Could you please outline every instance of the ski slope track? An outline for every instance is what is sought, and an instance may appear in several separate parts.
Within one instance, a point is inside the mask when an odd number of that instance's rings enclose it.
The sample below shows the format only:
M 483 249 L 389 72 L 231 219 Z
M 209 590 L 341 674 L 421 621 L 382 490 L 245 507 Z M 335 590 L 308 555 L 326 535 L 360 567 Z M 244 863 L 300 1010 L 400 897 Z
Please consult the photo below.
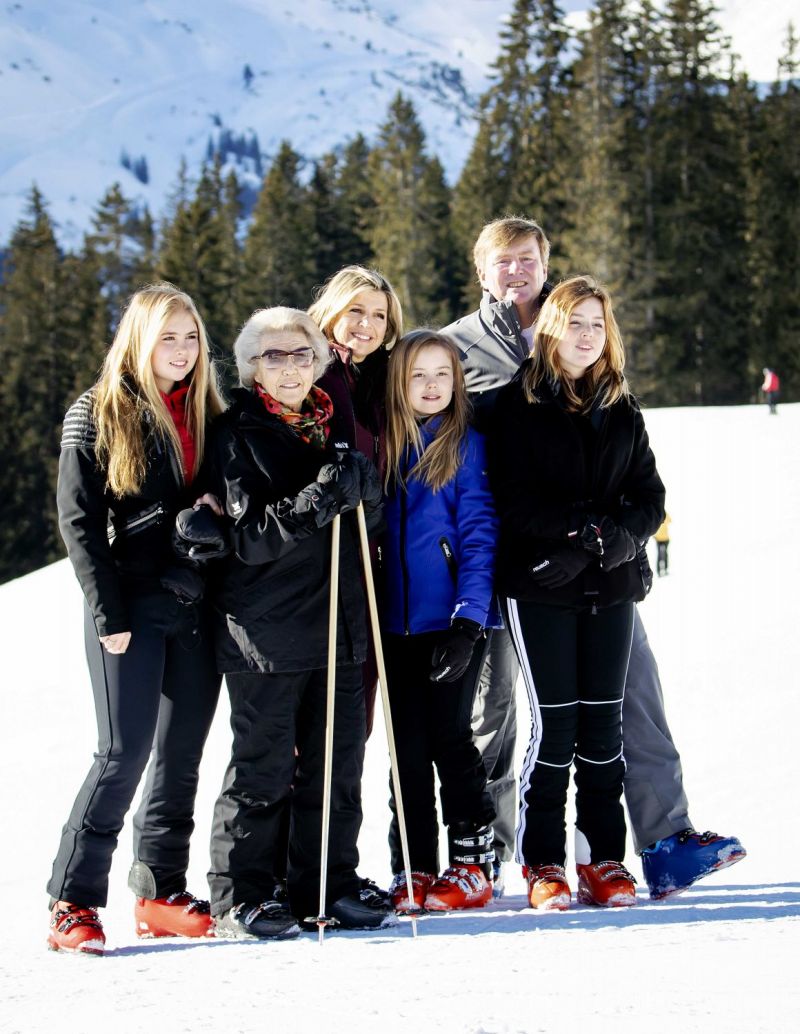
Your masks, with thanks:
M 47 881 L 61 826 L 92 757 L 94 720 L 82 646 L 82 600 L 66 560 L 0 587 L 4 671 L 0 754 L 3 933 L 0 943 L 0 1031 L 6 1034 L 185 1032 L 346 1032 L 350 1034 L 563 1034 L 574 1029 L 613 1034 L 670 1033 L 793 1034 L 800 1028 L 800 830 L 797 811 L 800 643 L 797 628 L 800 403 L 769 416 L 765 406 L 648 410 L 645 415 L 672 516 L 669 576 L 659 579 L 641 610 L 663 678 L 670 723 L 682 757 L 694 825 L 741 837 L 749 857 L 664 903 L 651 903 L 641 882 L 635 909 L 605 911 L 575 905 L 566 913 L 539 914 L 526 907 L 520 868 L 511 865 L 507 896 L 479 912 L 422 918 L 415 940 L 409 921 L 381 933 L 330 932 L 321 947 L 312 933 L 284 943 L 136 939 L 127 876 L 132 838 L 129 823 L 122 832 L 112 871 L 109 906 L 102 914 L 109 943 L 106 958 L 71 957 L 46 951 Z M 387 753 L 380 716 L 367 749 L 360 872 L 388 883 Z M 230 747 L 224 694 L 202 765 L 189 883 L 194 893 L 205 895 L 210 818 Z M 517 702 L 521 730 L 529 723 L 522 687 Z M 626 862 L 640 879 L 641 866 L 630 847 Z

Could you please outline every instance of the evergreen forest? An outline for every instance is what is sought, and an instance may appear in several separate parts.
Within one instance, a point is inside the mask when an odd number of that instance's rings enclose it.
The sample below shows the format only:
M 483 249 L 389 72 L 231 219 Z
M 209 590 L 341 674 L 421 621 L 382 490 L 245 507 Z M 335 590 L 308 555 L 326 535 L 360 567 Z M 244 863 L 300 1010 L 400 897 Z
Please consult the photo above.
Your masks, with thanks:
M 79 252 L 61 249 L 46 200 L 34 184 L 11 239 L 1 243 L 0 341 L 2 421 L 0 425 L 0 582 L 22 575 L 64 555 L 55 517 L 55 488 L 61 424 L 67 405 L 95 379 L 126 299 L 138 286 L 163 277 L 193 296 L 207 324 L 217 358 L 231 384 L 234 370 L 230 349 L 239 327 L 255 308 L 279 304 L 307 308 L 317 287 L 344 264 L 376 265 L 400 293 L 407 327 L 444 324 L 476 307 L 480 294 L 471 259 L 472 244 L 485 221 L 517 213 L 539 220 L 552 242 L 550 280 L 591 271 L 610 286 L 627 349 L 629 379 L 636 394 L 650 407 L 757 402 L 764 365 L 780 373 L 783 402 L 800 399 L 800 42 L 789 25 L 774 83 L 757 85 L 739 68 L 708 0 L 596 0 L 586 29 L 572 34 L 556 0 L 512 0 L 487 89 L 480 99 L 473 147 L 456 183 L 449 185 L 410 101 L 398 92 L 374 138 L 346 134 L 336 150 L 310 161 L 285 142 L 265 162 L 255 204 L 220 151 L 210 152 L 200 169 L 180 168 L 165 212 L 156 216 L 127 199 L 116 183 L 100 198 Z

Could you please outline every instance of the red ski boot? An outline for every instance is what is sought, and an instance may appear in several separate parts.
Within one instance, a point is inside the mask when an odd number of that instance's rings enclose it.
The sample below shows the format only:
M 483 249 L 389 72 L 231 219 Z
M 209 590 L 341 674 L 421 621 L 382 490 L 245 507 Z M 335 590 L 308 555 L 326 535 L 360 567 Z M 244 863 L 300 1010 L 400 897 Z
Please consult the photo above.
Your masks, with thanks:
M 523 873 L 527 882 L 529 902 L 532 908 L 543 910 L 566 910 L 570 907 L 571 899 L 571 893 L 563 866 L 556 864 L 542 864 L 534 866 L 523 866 Z
M 412 871 L 410 875 L 411 879 L 412 900 L 416 909 L 423 910 L 427 893 L 437 877 L 433 874 L 416 871 Z M 409 913 L 413 910 L 409 905 L 405 872 L 395 875 L 389 890 L 392 907 L 399 913 Z
M 605 907 L 628 907 L 636 904 L 635 879 L 621 863 L 612 861 L 576 866 L 579 878 L 578 891 L 578 901 L 583 904 Z
M 425 909 L 429 911 L 447 911 L 451 910 L 484 907 L 492 898 L 492 885 L 485 875 L 482 865 L 474 864 L 466 864 L 459 866 L 449 866 L 433 884 L 428 891 L 424 904 Z
M 208 901 L 197 899 L 188 892 L 184 891 L 173 894 L 166 898 L 150 899 L 137 897 L 134 911 L 137 937 L 144 938 L 181 936 L 190 937 L 214 937 L 213 924 Z
M 76 905 L 62 901 L 57 901 L 51 911 L 50 930 L 47 942 L 50 950 L 98 956 L 104 955 L 105 937 L 97 911 L 93 908 Z

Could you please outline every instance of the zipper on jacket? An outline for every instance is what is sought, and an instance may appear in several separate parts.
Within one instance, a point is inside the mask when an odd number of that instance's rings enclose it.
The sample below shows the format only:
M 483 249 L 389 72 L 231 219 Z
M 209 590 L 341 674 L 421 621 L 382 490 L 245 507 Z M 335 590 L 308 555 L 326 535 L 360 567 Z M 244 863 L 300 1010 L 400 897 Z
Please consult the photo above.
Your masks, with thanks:
M 108 527 L 109 544 L 111 544 L 119 534 L 134 534 L 160 522 L 161 518 L 166 511 L 163 505 L 160 501 L 154 506 L 129 519 L 118 529 L 111 524 Z

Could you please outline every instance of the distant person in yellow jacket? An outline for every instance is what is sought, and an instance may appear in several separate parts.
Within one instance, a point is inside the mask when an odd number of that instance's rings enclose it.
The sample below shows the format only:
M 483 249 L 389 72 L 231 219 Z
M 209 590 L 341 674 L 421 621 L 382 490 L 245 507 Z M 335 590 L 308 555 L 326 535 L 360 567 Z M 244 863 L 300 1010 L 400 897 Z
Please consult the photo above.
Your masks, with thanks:
M 662 523 L 654 534 L 654 538 L 657 545 L 657 573 L 659 577 L 668 574 L 668 568 L 669 526 L 672 520 L 667 512 Z

